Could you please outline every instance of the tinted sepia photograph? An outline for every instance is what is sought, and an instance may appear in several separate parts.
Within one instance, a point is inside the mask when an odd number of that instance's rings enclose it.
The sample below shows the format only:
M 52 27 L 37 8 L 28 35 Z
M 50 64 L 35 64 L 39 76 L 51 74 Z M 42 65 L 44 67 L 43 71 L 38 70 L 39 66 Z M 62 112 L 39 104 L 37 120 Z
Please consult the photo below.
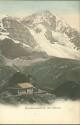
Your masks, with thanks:
M 54 124 L 80 124 L 80 1 L 75 1 L 77 0 L 71 1 L 48 1 L 40 0 L 42 1 L 36 0 L 37 1 L 31 0 L 30 1 L 24 0 L 0 0 L 0 124 L 41 124 L 45 124 L 49 123 Z

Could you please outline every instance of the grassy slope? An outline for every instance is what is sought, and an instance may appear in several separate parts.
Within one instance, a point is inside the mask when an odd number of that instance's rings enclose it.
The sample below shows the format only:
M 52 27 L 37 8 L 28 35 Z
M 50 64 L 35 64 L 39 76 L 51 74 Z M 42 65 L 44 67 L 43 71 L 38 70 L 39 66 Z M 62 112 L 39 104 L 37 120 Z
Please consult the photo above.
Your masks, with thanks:
M 53 58 L 49 60 L 48 61 L 36 64 L 33 65 L 30 69 L 30 70 L 26 68 L 25 69 L 24 71 L 26 74 L 30 72 L 32 76 L 32 82 L 33 84 L 38 86 L 42 89 L 48 90 L 52 92 L 54 91 L 52 90 L 56 90 L 56 89 L 61 87 L 61 85 L 64 85 L 65 86 L 65 90 L 70 88 L 69 87 L 70 85 L 70 87 L 74 86 L 75 83 L 78 86 L 80 86 L 80 61 L 72 60 L 57 58 Z
M 56 95 L 60 95 L 62 96 L 66 93 L 71 93 L 69 92 L 77 93 L 77 96 L 80 95 L 80 61 L 75 60 L 71 60 L 58 58 L 52 58 L 44 62 L 33 64 L 33 65 L 28 67 L 24 67 L 21 71 L 23 73 L 27 76 L 29 74 L 33 75 L 32 76 L 32 81 L 31 81 L 33 85 L 37 86 L 42 89 L 47 90 L 48 90 L 48 92 L 56 93 Z M 12 76 L 17 72 L 13 67 L 5 66 L 1 66 L 0 69 L 0 83 L 1 85 L 3 81 L 3 87 L 0 86 L 0 88 L 3 92 L 4 88 L 5 88 L 11 84 L 12 83 L 8 83 L 8 85 L 6 80 L 8 80 L 9 81 Z M 11 85 L 14 86 L 14 84 Z

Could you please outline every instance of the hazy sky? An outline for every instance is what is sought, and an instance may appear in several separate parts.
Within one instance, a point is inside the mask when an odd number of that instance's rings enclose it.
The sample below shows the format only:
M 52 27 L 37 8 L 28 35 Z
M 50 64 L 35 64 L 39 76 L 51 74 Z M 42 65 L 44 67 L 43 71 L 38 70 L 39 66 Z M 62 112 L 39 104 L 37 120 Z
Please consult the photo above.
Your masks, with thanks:
M 17 14 L 16 15 L 21 13 L 26 14 L 26 12 L 30 12 L 42 10 L 46 10 L 45 9 L 53 11 L 55 14 L 55 12 L 64 13 L 78 13 L 79 11 L 79 6 L 80 2 L 78 1 L 18 1 L 10 0 L 12 1 L 8 0 L 10 1 L 6 0 L 8 1 L 1 0 L 3 1 L 0 1 L 0 11 L 4 13 L 7 13 L 11 15 L 13 14 L 13 15 Z
M 79 17 L 80 19 L 79 15 L 80 11 L 79 5 L 80 7 L 80 1 L 26 1 L 20 0 L 22 1 L 14 0 L 0 0 L 0 14 L 5 14 L 15 16 L 26 16 L 37 11 L 45 10 L 49 10 L 55 14 L 59 15 L 60 16 L 61 16 L 67 20 L 67 22 L 72 23 L 70 24 L 77 28 L 79 28 Z

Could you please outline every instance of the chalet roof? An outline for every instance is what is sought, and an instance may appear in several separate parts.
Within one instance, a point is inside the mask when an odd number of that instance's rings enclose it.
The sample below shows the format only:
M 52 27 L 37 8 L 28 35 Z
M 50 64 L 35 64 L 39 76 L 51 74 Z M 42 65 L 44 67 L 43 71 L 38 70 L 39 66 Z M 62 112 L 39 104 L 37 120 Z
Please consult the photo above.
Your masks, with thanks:
M 16 84 L 19 85 L 17 86 L 23 89 L 32 88 L 33 88 L 33 85 L 30 83 L 26 82 L 24 83 L 20 83 Z

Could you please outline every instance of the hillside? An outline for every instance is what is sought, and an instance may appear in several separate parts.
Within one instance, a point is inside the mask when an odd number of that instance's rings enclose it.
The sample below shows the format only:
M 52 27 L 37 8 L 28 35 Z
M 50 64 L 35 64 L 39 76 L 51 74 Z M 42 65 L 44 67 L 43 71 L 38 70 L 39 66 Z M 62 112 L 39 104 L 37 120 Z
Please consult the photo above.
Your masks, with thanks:
M 65 95 L 65 91 L 64 90 L 66 89 L 68 94 L 69 90 L 72 91 L 73 87 L 75 88 L 77 85 L 77 89 L 79 87 L 78 93 L 80 90 L 80 62 L 78 61 L 71 60 L 58 58 L 53 58 L 47 61 L 32 65 L 32 68 L 31 66 L 30 71 L 25 67 L 24 66 L 24 71 L 26 74 L 29 73 L 32 75 L 32 83 L 40 88 L 48 91 L 52 93 L 55 93 L 57 89 L 59 90 L 57 91 L 61 91 L 58 93 L 61 93 L 62 87 L 61 90 L 59 89 L 58 88 L 62 86 L 64 86 L 63 89 L 64 92 L 63 95 L 60 96 L 64 96 Z M 76 96 L 76 91 L 74 88 L 74 93 Z M 57 96 L 57 93 L 56 94 Z

